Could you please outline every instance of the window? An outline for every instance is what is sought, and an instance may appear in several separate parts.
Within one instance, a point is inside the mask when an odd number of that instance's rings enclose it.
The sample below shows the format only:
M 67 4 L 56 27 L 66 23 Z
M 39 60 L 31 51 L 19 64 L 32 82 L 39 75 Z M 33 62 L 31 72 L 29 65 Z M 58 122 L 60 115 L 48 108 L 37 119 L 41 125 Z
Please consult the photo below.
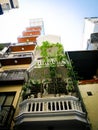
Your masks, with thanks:
M 12 107 L 15 95 L 15 92 L 0 92 L 0 104 L 1 108 L 0 113 L 0 126 L 2 124 L 4 126 L 10 126 L 11 122 L 12 121 L 15 110 L 13 106 Z
M 88 96 L 92 96 L 93 95 L 91 91 L 88 91 L 87 94 Z
M 10 105 L 11 106 L 13 102 L 15 96 L 15 92 L 0 92 L 0 106 Z

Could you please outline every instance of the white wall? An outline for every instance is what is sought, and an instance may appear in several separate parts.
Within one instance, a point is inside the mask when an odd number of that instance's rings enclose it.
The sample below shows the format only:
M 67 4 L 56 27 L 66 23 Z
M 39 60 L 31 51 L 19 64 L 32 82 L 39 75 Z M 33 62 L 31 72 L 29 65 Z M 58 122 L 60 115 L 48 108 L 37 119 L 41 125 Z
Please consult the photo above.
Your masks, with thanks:
M 87 42 L 89 38 L 90 40 L 90 34 L 94 32 L 94 25 L 95 27 L 94 22 L 93 24 L 90 20 L 86 19 L 85 18 L 84 25 L 83 35 L 83 39 L 82 46 L 83 50 L 86 50 L 87 46 Z
M 39 36 L 37 39 L 37 44 L 40 45 L 41 45 L 43 41 L 47 41 L 51 43 L 61 43 L 61 39 L 60 36 L 52 35 L 46 35 L 44 36 Z
M 94 33 L 98 32 L 98 23 L 96 23 L 94 27 Z

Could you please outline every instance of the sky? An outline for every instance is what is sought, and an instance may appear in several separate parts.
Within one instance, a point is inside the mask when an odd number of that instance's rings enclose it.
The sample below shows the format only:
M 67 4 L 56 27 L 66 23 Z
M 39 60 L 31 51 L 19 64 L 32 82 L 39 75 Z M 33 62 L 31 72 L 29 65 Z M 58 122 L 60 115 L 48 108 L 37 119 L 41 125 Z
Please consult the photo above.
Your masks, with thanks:
M 65 52 L 66 51 L 82 50 L 83 29 L 84 27 L 84 18 L 87 17 L 98 17 L 98 0 L 18 0 L 19 4 L 19 8 L 17 9 L 13 9 L 4 13 L 3 15 L 0 15 L 0 43 L 9 42 L 13 43 L 13 42 L 17 43 L 17 37 L 19 37 L 25 29 L 25 28 L 29 26 L 30 19 L 42 18 L 44 22 L 44 29 L 45 35 L 51 34 L 56 35 L 61 37 L 61 43 L 63 44 Z

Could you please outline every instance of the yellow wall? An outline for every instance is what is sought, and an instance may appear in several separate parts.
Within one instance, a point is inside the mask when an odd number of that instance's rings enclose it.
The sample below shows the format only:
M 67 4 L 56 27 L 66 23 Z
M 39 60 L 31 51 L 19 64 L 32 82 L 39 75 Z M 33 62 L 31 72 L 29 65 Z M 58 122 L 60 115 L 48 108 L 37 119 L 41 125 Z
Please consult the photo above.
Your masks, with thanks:
M 7 70 L 14 70 L 21 69 L 25 69 L 29 68 L 30 64 L 25 64 L 21 65 L 14 65 L 4 66 L 1 68 L 0 69 L 1 72 Z
M 9 86 L 0 86 L 0 92 L 16 92 L 15 98 L 13 104 L 14 108 L 16 108 L 17 103 L 19 99 L 20 93 L 21 93 L 22 85 L 11 85 Z
M 87 84 L 83 85 L 79 85 L 79 89 L 81 93 L 84 103 L 86 107 L 86 109 L 88 113 L 88 117 L 90 121 L 92 128 L 92 130 L 98 130 L 98 84 Z M 92 94 L 92 96 L 88 96 L 87 92 L 91 92 Z

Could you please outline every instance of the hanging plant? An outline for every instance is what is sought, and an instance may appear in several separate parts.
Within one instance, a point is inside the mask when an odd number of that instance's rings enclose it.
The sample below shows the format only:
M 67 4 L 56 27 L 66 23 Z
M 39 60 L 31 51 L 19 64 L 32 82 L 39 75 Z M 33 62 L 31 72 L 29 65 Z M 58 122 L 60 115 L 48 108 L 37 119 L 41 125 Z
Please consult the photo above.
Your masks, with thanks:
M 47 62 L 48 62 L 49 72 L 50 77 L 53 83 L 54 89 L 56 94 L 58 91 L 57 79 L 58 77 L 57 78 L 58 73 L 57 72 L 58 64 L 60 61 L 61 63 L 64 58 L 64 52 L 62 44 L 58 43 L 57 44 L 51 43 L 47 42 L 49 41 L 44 41 L 41 47 L 40 46 L 41 54 L 42 58 L 43 56 L 44 63 Z M 55 47 L 55 51 L 52 51 L 52 47 L 54 49 Z M 42 66 L 45 67 L 45 65 Z
M 53 81 L 53 85 L 55 92 L 55 93 L 59 92 L 59 88 L 60 89 L 57 81 L 58 75 L 58 67 L 59 63 L 63 65 L 67 70 L 67 74 L 66 72 L 67 78 L 71 78 L 73 83 L 73 87 L 74 86 L 76 79 L 75 81 L 75 76 L 72 66 L 71 61 L 67 58 L 69 58 L 67 54 L 67 52 L 65 55 L 64 50 L 62 44 L 58 43 L 54 44 L 55 43 L 50 43 L 47 41 L 45 41 L 41 44 L 43 45 L 37 48 L 40 49 L 41 53 L 41 55 L 43 58 L 43 63 L 47 63 L 48 63 L 49 73 L 52 83 Z M 43 64 L 43 67 L 46 67 L 45 64 Z M 70 87 L 70 91 L 72 88 L 72 87 Z M 61 74 L 61 78 L 63 78 L 62 76 Z

